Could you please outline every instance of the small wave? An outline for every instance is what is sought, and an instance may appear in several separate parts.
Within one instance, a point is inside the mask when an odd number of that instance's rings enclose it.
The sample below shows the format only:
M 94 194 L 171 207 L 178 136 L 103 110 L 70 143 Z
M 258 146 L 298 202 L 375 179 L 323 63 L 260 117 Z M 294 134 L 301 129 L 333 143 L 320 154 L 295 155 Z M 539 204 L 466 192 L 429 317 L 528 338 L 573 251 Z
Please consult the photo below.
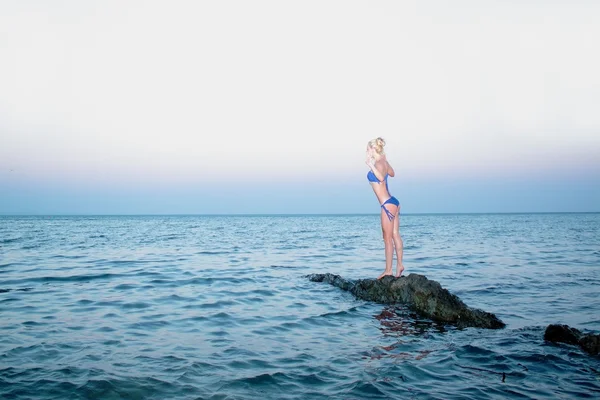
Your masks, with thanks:
M 268 268 L 279 269 L 300 269 L 305 267 L 299 266 L 290 266 L 276 265 L 272 265 Z
M 182 296 L 176 294 L 172 294 L 161 298 L 157 300 L 158 303 L 165 302 L 187 302 L 196 301 L 197 299 L 198 298 L 193 298 Z
M 220 312 L 209 317 L 212 319 L 221 319 L 232 320 L 236 318 L 225 312 Z
M 41 322 L 30 320 L 22 322 L 22 325 L 29 326 L 41 326 L 48 325 L 48 323 Z
M 346 245 L 340 244 L 333 244 L 331 247 L 334 249 L 346 249 Z
M 277 364 L 290 365 L 294 364 L 295 365 L 311 365 L 316 358 L 313 354 L 305 352 L 295 354 L 294 356 L 285 356 L 281 358 L 277 359 Z M 344 358 L 346 362 L 350 361 Z M 343 364 L 346 365 L 348 364 Z
M 35 282 L 45 283 L 62 282 L 84 282 L 98 280 L 110 279 L 122 277 L 127 275 L 120 274 L 110 273 L 104 273 L 100 274 L 75 275 L 67 276 L 49 276 L 35 277 L 16 280 L 6 281 L 3 283 L 9 283 L 13 284 Z
M 230 361 L 227 366 L 233 369 L 249 370 L 258 369 L 274 369 L 276 366 L 267 361 L 255 358 L 251 359 L 238 359 Z
M 125 290 L 129 290 L 137 288 L 137 286 L 132 284 L 120 284 L 116 286 L 115 285 L 114 290 L 120 290 L 118 291 Z
M 50 258 L 54 258 L 70 260 L 77 260 L 81 258 L 85 258 L 85 256 L 79 255 L 71 255 L 57 254 L 49 257 Z
M 256 329 L 252 330 L 252 333 L 261 336 L 275 336 L 283 334 L 290 331 L 295 328 L 299 327 L 300 324 L 287 322 L 282 324 L 278 326 L 272 326 L 264 328 Z
M 171 240 L 178 239 L 183 237 L 182 235 L 174 234 L 170 234 L 168 235 L 159 236 L 158 235 L 157 240 Z
M 296 250 L 309 249 L 310 247 L 311 246 L 303 245 L 298 245 L 289 244 L 275 248 L 278 250 Z
M 181 319 L 181 321 L 200 322 L 207 321 L 209 318 L 205 316 L 196 316 L 192 317 Z
M 270 297 L 275 295 L 275 291 L 271 290 L 260 289 L 256 289 L 248 292 L 249 293 L 263 296 L 267 296 Z
M 76 325 L 72 326 L 68 326 L 67 329 L 71 331 L 82 331 L 86 329 L 87 327 L 80 325 Z
M 164 275 L 163 273 L 157 272 L 147 271 L 143 269 L 140 269 L 136 270 L 131 270 L 130 272 L 130 276 L 137 278 L 142 277 L 163 277 Z M 190 275 L 187 272 L 183 274 L 186 275 Z
M 247 283 L 254 283 L 254 279 L 250 278 L 223 277 L 222 277 L 215 277 L 198 277 L 184 280 L 170 281 L 166 282 L 173 283 L 177 283 L 177 285 L 211 285 L 214 283 L 242 284 Z M 155 281 L 150 282 L 155 284 Z
M 298 302 L 296 302 L 287 306 L 289 308 L 307 308 L 308 306 L 308 305 Z
M 170 325 L 170 321 L 159 320 L 157 321 L 149 321 L 139 322 L 131 324 L 128 325 L 128 328 L 138 330 L 153 330 L 164 327 Z
M 338 311 L 325 313 L 318 316 L 315 318 L 319 318 L 340 317 L 344 317 L 354 315 L 357 309 L 356 307 L 353 307 L 347 310 L 340 310 Z
M 467 344 L 460 349 L 460 353 L 461 352 L 468 356 L 485 356 L 490 357 L 497 353 L 494 352 L 494 351 L 484 348 L 470 344 Z
M 347 395 L 352 396 L 364 397 L 367 396 L 369 397 L 374 396 L 386 396 L 386 394 L 377 388 L 377 386 L 372 383 L 368 382 L 360 381 L 356 381 L 346 393 Z
M 15 238 L 9 238 L 0 240 L 0 244 L 7 244 L 17 242 L 21 240 L 23 238 L 21 237 L 17 237 Z
M 130 303 L 125 303 L 121 305 L 122 308 L 129 309 L 143 309 L 152 307 L 152 305 L 148 303 L 144 302 L 134 302 Z
M 216 309 L 223 308 L 223 307 L 236 305 L 236 301 L 224 300 L 220 300 L 213 303 L 204 303 L 196 307 L 196 308 L 207 309 Z
M 307 330 L 309 327 L 308 325 L 312 326 L 327 327 L 335 327 L 338 323 L 332 319 L 329 318 L 325 315 L 320 315 L 316 316 L 312 316 L 303 318 L 300 321 L 293 323 L 295 326 L 299 326 Z M 285 323 L 280 326 L 284 326 L 287 324 Z
M 312 233 L 316 232 L 314 230 L 300 229 L 301 230 L 292 231 L 291 234 L 308 233 Z
M 126 265 L 130 265 L 145 264 L 146 262 L 147 261 L 139 260 L 110 260 L 109 259 L 108 264 L 121 265 L 121 264 Z
M 114 328 L 106 326 L 103 326 L 94 330 L 97 332 L 99 332 L 108 333 L 114 332 L 118 331 Z
M 258 385 L 264 385 L 277 384 L 281 382 L 289 379 L 287 375 L 281 372 L 277 372 L 272 374 L 266 373 L 258 375 L 251 377 L 239 379 L 234 382 L 245 384 Z

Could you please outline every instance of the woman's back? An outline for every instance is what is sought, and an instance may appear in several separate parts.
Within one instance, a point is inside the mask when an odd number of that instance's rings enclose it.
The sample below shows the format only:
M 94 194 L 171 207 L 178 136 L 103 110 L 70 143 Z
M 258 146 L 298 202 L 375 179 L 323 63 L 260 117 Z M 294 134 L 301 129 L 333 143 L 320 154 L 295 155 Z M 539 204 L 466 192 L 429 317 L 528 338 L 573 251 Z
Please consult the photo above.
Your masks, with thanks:
M 374 166 L 375 168 L 383 178 L 381 181 L 372 170 L 368 172 L 367 177 L 380 203 L 388 199 L 392 195 L 389 193 L 388 180 L 388 176 L 394 177 L 394 173 L 393 169 L 386 159 L 382 157 L 381 159 L 376 162 Z M 385 186 L 381 184 L 381 183 L 385 183 Z

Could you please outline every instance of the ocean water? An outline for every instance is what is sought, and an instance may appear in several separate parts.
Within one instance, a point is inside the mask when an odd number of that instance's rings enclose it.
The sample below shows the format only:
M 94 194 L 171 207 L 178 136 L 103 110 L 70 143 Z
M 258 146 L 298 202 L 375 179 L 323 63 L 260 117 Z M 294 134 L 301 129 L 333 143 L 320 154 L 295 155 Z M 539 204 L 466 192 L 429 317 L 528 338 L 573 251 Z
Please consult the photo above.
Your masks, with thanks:
M 306 274 L 329 272 L 352 278 L 376 277 L 384 269 L 384 254 L 378 215 L 336 216 L 180 216 L 0 217 L 0 399 L 323 399 L 402 398 L 425 399 L 481 399 L 600 398 L 600 358 L 584 354 L 577 346 L 546 344 L 542 336 L 548 323 L 565 323 L 583 330 L 600 331 L 600 214 L 465 214 L 459 215 L 401 215 L 401 233 L 404 239 L 406 274 L 419 273 L 438 281 L 470 306 L 496 313 L 508 326 L 503 330 L 458 329 L 423 319 L 401 306 L 395 307 L 360 301 L 332 286 L 307 281 Z

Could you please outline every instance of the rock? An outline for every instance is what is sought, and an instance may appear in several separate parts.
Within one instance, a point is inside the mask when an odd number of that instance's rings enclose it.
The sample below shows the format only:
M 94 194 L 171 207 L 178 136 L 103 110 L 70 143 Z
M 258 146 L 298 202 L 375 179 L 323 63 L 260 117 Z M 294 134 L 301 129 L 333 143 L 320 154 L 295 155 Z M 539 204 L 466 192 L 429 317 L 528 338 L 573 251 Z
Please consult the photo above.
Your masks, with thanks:
M 546 329 L 544 336 L 544 340 L 554 342 L 560 342 L 564 343 L 577 345 L 581 336 L 581 332 L 579 330 L 572 328 L 567 325 L 549 325 Z
M 473 309 L 465 305 L 458 297 L 442 287 L 438 282 L 428 279 L 424 276 L 412 273 L 407 276 L 396 278 L 392 276 L 386 276 L 379 280 L 375 279 L 347 280 L 337 275 L 327 273 L 325 274 L 312 274 L 307 277 L 314 282 L 325 282 L 349 292 L 359 299 L 385 304 L 403 303 L 416 312 L 435 321 L 451 324 L 460 327 L 474 327 L 494 329 L 504 328 L 505 324 L 493 314 L 477 309 Z
M 583 350 L 592 355 L 598 355 L 600 352 L 600 335 L 588 334 L 580 338 L 579 344 Z
M 544 340 L 556 343 L 558 342 L 576 345 L 579 345 L 583 350 L 592 355 L 598 355 L 600 352 L 600 335 L 590 334 L 585 334 L 577 329 L 564 325 L 551 324 L 546 329 L 544 336 Z

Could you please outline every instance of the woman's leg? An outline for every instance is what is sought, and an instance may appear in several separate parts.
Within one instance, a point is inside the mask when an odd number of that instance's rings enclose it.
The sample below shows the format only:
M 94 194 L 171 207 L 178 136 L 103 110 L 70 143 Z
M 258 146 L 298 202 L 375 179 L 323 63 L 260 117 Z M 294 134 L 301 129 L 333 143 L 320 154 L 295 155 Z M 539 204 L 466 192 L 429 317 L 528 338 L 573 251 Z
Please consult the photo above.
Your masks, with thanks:
M 393 237 L 394 221 L 390 221 L 388 215 L 382 207 L 381 216 L 381 223 L 382 227 L 383 237 L 385 248 L 385 256 L 386 260 L 385 271 L 377 278 L 379 279 L 387 275 L 392 275 L 392 266 L 394 247 Z M 384 207 L 386 207 L 394 216 L 397 212 L 397 207 L 392 204 L 385 204 Z
M 396 277 L 400 277 L 404 270 L 403 261 L 403 241 L 401 235 L 400 237 L 399 229 L 400 211 L 400 207 L 398 207 L 394 220 L 393 234 L 392 234 L 394 245 L 396 252 L 397 266 Z

